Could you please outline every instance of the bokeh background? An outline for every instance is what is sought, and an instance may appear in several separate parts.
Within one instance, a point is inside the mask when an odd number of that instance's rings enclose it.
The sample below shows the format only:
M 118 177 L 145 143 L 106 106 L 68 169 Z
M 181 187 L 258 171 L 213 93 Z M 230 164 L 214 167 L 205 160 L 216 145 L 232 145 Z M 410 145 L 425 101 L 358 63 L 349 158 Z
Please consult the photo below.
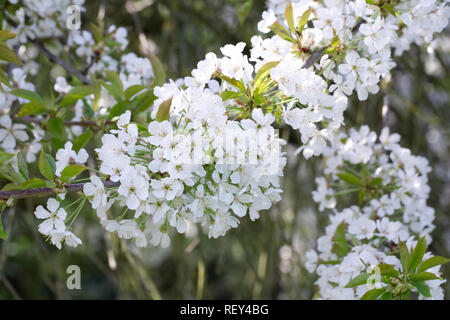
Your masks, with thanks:
M 189 229 L 187 236 L 175 235 L 169 249 L 153 248 L 140 249 L 105 232 L 92 211 L 85 208 L 83 218 L 77 220 L 74 230 L 84 243 L 76 249 L 66 248 L 60 251 L 46 242 L 37 231 L 37 222 L 33 215 L 34 208 L 45 200 L 25 199 L 2 215 L 10 240 L 0 242 L 0 299 L 271 299 L 310 299 L 315 297 L 314 275 L 308 273 L 304 267 L 305 252 L 316 246 L 316 240 L 323 232 L 328 220 L 327 214 L 319 212 L 311 197 L 315 177 L 321 173 L 321 162 L 316 158 L 307 161 L 293 154 L 299 142 L 297 133 L 282 127 L 280 135 L 290 141 L 287 146 L 288 162 L 283 181 L 284 196 L 281 202 L 255 222 L 243 219 L 239 228 L 229 231 L 226 236 L 216 240 L 210 239 L 200 230 Z M 418 154 L 429 158 L 433 170 L 430 175 L 431 193 L 428 204 L 437 210 L 431 250 L 436 254 L 450 257 L 450 54 L 450 30 L 446 30 L 428 47 L 414 47 L 396 60 L 397 67 L 378 93 L 362 103 L 353 98 L 346 114 L 346 127 L 367 125 L 378 133 L 384 125 L 402 135 L 402 144 Z M 152 51 L 158 55 L 164 64 L 169 77 L 175 79 L 186 76 L 209 51 L 219 53 L 219 48 L 225 44 L 243 41 L 249 44 L 265 5 L 263 0 L 139 0 L 134 2 L 142 30 L 150 42 Z M 125 0 L 86 1 L 87 10 L 83 15 L 83 28 L 91 22 L 128 27 L 131 50 L 138 53 L 140 49 L 136 19 L 127 12 Z M 80 265 L 82 290 L 68 290 L 66 286 L 66 270 L 69 265 Z M 40 73 L 35 80 L 38 89 L 53 81 L 51 73 Z M 450 278 L 450 265 L 444 267 L 444 277 Z M 446 299 L 450 298 L 450 283 L 445 285 Z M 47 63 L 43 57 L 39 57 L 41 64 Z

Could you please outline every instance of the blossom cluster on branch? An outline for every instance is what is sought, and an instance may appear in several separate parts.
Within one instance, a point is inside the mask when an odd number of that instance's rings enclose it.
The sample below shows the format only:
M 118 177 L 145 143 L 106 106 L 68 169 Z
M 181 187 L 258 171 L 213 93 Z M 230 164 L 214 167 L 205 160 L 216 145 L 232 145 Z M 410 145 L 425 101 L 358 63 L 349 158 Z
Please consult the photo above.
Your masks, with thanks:
M 426 201 L 430 191 L 426 174 L 431 170 L 425 158 L 412 155 L 410 150 L 399 146 L 400 135 L 390 134 L 388 129 L 384 128 L 379 137 L 365 125 L 358 130 L 351 129 L 348 135 L 341 133 L 324 154 L 324 167 L 325 176 L 316 178 L 317 188 L 313 193 L 313 198 L 319 205 L 320 210 L 333 211 L 330 215 L 330 224 L 326 228 L 326 234 L 318 239 L 318 251 L 308 251 L 306 265 L 310 272 L 316 271 L 319 276 L 317 283 L 321 297 L 325 299 L 353 299 L 363 296 L 368 290 L 367 286 L 352 288 L 345 287 L 349 281 L 363 271 L 383 263 L 388 263 L 400 270 L 401 262 L 396 253 L 402 240 L 410 248 L 415 246 L 420 237 L 425 236 L 428 243 L 432 240 L 430 234 L 434 228 L 434 209 L 427 206 Z M 432 279 L 426 282 L 431 288 L 430 297 L 443 299 L 441 284 L 445 281 Z M 439 274 L 439 267 L 435 266 L 434 273 Z M 432 254 L 427 253 L 427 259 Z
M 400 55 L 412 45 L 427 43 L 446 27 L 450 13 L 445 1 L 435 0 L 388 1 L 368 0 L 295 0 L 270 0 L 258 26 L 260 33 L 251 39 L 250 56 L 245 54 L 245 43 L 228 44 L 220 48 L 221 56 L 209 52 L 187 78 L 166 82 L 162 63 L 154 56 L 140 57 L 128 50 L 127 31 L 124 27 L 91 25 L 89 30 L 66 30 L 67 6 L 74 3 L 82 13 L 84 0 L 72 1 L 7 0 L 4 28 L 14 32 L 0 32 L 0 38 L 18 53 L 18 59 L 6 45 L 0 49 L 8 53 L 6 62 L 18 65 L 8 73 L 1 72 L 0 112 L 1 173 L 10 183 L 1 190 L 12 197 L 2 205 L 9 206 L 15 195 L 7 192 L 49 187 L 57 196 L 48 200 L 47 207 L 38 206 L 34 215 L 42 221 L 38 230 L 60 249 L 62 241 L 71 246 L 78 246 L 82 241 L 69 230 L 88 201 L 107 231 L 117 233 L 120 238 L 131 239 L 141 248 L 149 243 L 168 247 L 171 227 L 184 234 L 189 225 L 198 224 L 213 238 L 221 237 L 247 214 L 253 220 L 281 199 L 280 179 L 287 160 L 281 146 L 287 143 L 279 137 L 276 127 L 287 125 L 300 133 L 302 145 L 298 149 L 306 159 L 324 154 L 326 177 L 317 178 L 319 188 L 312 196 L 321 209 L 335 209 L 325 236 L 319 239 L 319 254 L 310 251 L 308 265 L 312 271 L 317 266 L 319 291 L 322 298 L 359 298 L 369 292 L 366 287 L 346 288 L 348 282 L 366 268 L 388 263 L 397 271 L 402 263 L 392 253 L 406 241 L 408 254 L 431 240 L 434 211 L 425 204 L 430 189 L 427 184 L 428 162 L 398 145 L 399 137 L 384 129 L 379 138 L 365 126 L 345 136 L 342 129 L 349 96 L 354 94 L 361 101 L 380 91 L 380 84 L 395 66 L 393 55 Z M 56 79 L 51 97 L 42 98 L 30 79 L 42 68 L 36 61 L 39 53 L 65 69 Z M 415 287 L 424 296 L 441 297 L 440 280 L 428 279 Z M 82 197 L 65 206 L 69 183 L 84 181 Z M 382 295 L 408 292 L 389 283 Z M 27 163 L 37 162 L 41 178 L 33 177 Z M 401 269 L 406 279 L 420 267 L 416 265 Z M 94 138 L 94 132 L 101 131 L 101 145 L 87 146 Z M 346 205 L 342 196 L 357 200 L 358 205 Z M 89 170 L 90 178 L 76 178 Z M 93 124 L 89 130 L 82 126 L 83 122 Z M 429 296 L 423 286 L 432 287 Z

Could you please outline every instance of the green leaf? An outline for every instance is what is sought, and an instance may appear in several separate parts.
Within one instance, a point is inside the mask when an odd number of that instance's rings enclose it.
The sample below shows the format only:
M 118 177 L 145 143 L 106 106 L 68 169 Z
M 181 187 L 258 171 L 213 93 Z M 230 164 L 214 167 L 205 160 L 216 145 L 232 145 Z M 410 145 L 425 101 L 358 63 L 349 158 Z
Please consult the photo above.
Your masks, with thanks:
M 16 55 L 13 50 L 9 49 L 4 43 L 0 43 L 0 60 L 1 60 L 16 64 L 17 65 L 21 65 L 22 63 L 18 57 Z
M 40 114 L 46 111 L 46 107 L 42 103 L 35 101 L 30 101 L 32 102 L 25 103 L 17 114 L 16 117 L 21 117 L 29 115 L 35 115 Z
M 412 251 L 410 260 L 408 266 L 408 270 L 414 272 L 417 267 L 422 261 L 424 255 L 426 251 L 427 245 L 425 236 L 421 238 L 417 242 L 416 246 L 413 251 Z
M 449 262 L 450 262 L 450 259 L 445 258 L 440 256 L 435 256 L 426 260 L 417 268 L 417 272 L 421 272 L 439 265 L 445 264 Z
M 2 220 L 1 217 L 2 216 L 0 212 L 0 239 L 5 240 L 9 239 L 8 238 L 8 235 L 3 226 Z
M 370 186 L 373 186 L 371 187 L 379 185 L 383 182 L 383 179 L 379 177 L 375 178 L 370 181 Z
M 342 180 L 350 184 L 359 185 L 361 185 L 361 182 L 358 177 L 350 173 L 346 172 L 342 172 L 337 174 L 337 176 Z
M 309 19 L 310 13 L 311 15 L 312 9 L 310 8 L 304 12 L 301 17 L 298 23 L 297 29 L 299 33 L 303 33 L 302 32 Z
M 154 81 L 154 86 L 161 86 L 165 83 L 166 77 L 165 69 L 159 58 L 157 56 L 150 54 L 148 57 L 152 65 L 153 71 L 155 76 Z
M 253 0 L 245 0 L 244 2 L 239 4 L 236 8 L 236 10 L 240 24 L 241 26 L 245 21 L 252 8 L 253 4 Z
M 223 101 L 225 101 L 231 99 L 239 99 L 242 95 L 242 93 L 241 92 L 237 92 L 229 90 L 225 90 L 221 93 L 221 97 Z
M 434 274 L 429 272 L 419 272 L 421 273 L 412 274 L 410 275 L 410 279 L 414 281 L 423 281 L 432 280 L 441 279 L 441 278 Z
M 388 12 L 394 16 L 396 16 L 396 13 L 393 7 L 390 5 L 386 3 L 384 4 L 383 4 L 382 8 L 383 8 Z
M 263 65 L 258 71 L 255 76 L 254 85 L 255 91 L 259 91 L 261 85 L 264 81 L 269 75 L 271 70 L 272 69 L 277 66 L 280 62 L 281 61 L 272 61 L 274 62 L 269 62 Z
M 63 122 L 61 118 L 52 118 L 48 120 L 47 124 L 47 128 L 53 137 L 58 139 L 61 140 L 64 138 L 64 126 Z
M 392 293 L 388 291 L 389 292 L 385 292 L 380 298 L 380 300 L 392 300 L 393 298 L 393 297 Z
M 29 175 L 28 166 L 25 158 L 23 154 L 23 151 L 20 151 L 17 155 L 18 164 L 19 172 L 25 179 L 29 179 Z
M 145 89 L 148 88 L 147 86 L 143 85 L 134 85 L 127 88 L 124 93 L 124 98 L 127 100 L 131 99 L 133 96 Z
M 110 84 L 104 82 L 104 86 L 114 98 L 117 102 L 118 101 L 122 100 L 124 96 L 123 93 L 123 85 L 121 80 L 117 72 L 113 71 L 105 71 L 107 78 L 110 82 Z
M 378 265 L 378 267 L 380 270 L 380 274 L 381 276 L 394 277 L 399 277 L 400 275 L 400 274 L 392 265 L 386 264 L 382 264 Z
M 170 117 L 170 109 L 172 101 L 172 98 L 169 99 L 169 100 L 162 102 L 159 106 L 156 116 L 156 120 L 159 122 L 161 122 L 169 119 Z
M 7 87 L 11 87 L 11 85 L 9 81 L 8 75 L 6 73 L 1 67 L 0 69 L 0 82 L 6 85 Z
M 9 160 L 13 157 L 14 157 L 14 154 L 6 153 L 8 152 L 2 151 L 0 149 L 0 165 L 1 165 Z
M 87 167 L 80 165 L 74 164 L 76 165 L 70 165 L 64 168 L 61 174 L 60 180 L 63 182 L 68 182 L 75 177 L 84 171 L 87 170 Z
M 44 180 L 38 178 L 34 178 L 29 180 L 28 180 L 21 185 L 21 188 L 24 189 L 30 189 L 37 188 L 46 187 L 46 184 Z
M 290 30 L 291 30 L 292 34 L 296 32 L 295 27 L 295 23 L 294 21 L 292 4 L 290 1 L 285 10 L 285 17 Z
M 74 105 L 79 99 L 83 98 L 92 94 L 94 94 L 94 88 L 90 86 L 84 85 L 80 86 L 78 86 L 71 89 L 64 97 L 60 104 L 62 107 Z
M 411 281 L 411 284 L 415 287 L 416 287 L 419 293 L 426 297 L 431 297 L 430 288 L 424 283 L 420 281 Z
M 372 274 L 366 273 L 362 273 L 360 274 L 349 281 L 345 286 L 345 288 L 350 288 L 355 287 L 361 285 L 363 285 L 367 283 L 367 281 L 371 275 Z
M 0 167 L 0 176 L 18 185 L 22 184 L 26 179 L 23 178 L 22 175 L 17 172 L 9 165 L 4 165 Z
M 246 93 L 246 89 L 242 82 L 239 81 L 233 78 L 228 77 L 220 73 L 219 78 L 227 82 L 233 86 L 238 89 L 243 93 Z
M 8 40 L 13 39 L 18 35 L 14 33 L 9 30 L 0 30 L 0 41 L 4 41 Z
M 93 111 L 96 111 L 98 108 L 99 101 L 101 97 L 101 91 L 102 81 L 96 78 L 94 74 L 92 73 L 89 74 L 90 77 L 92 90 L 93 90 L 94 100 L 92 107 Z
M 30 101 L 30 102 L 34 102 L 43 106 L 44 104 L 43 100 L 40 95 L 35 92 L 23 89 L 14 89 L 10 91 L 10 94 Z
M 399 249 L 400 257 L 404 273 L 408 273 L 409 271 L 409 267 L 408 269 L 410 258 L 410 254 L 408 249 L 405 243 L 399 240 Z
M 50 180 L 53 180 L 56 169 L 55 164 L 55 162 L 51 156 L 47 154 L 42 150 L 41 151 L 38 162 L 38 166 L 41 173 L 44 177 Z
M 361 298 L 361 300 L 376 300 L 381 294 L 385 292 L 386 289 L 385 288 L 375 289 L 377 288 L 367 291 Z
M 92 131 L 88 129 L 88 130 L 84 132 L 73 141 L 73 150 L 77 152 L 82 148 L 84 148 L 93 136 L 93 132 Z
M 290 42 L 294 42 L 288 30 L 281 25 L 277 22 L 276 22 L 270 26 L 270 30 L 277 35 L 283 39 Z
M 103 32 L 101 28 L 95 24 L 94 23 L 90 23 L 89 25 L 89 29 L 91 30 L 94 37 L 96 43 L 100 43 L 102 40 L 103 36 Z
M 156 97 L 153 93 L 153 90 L 149 90 L 143 92 L 138 95 L 135 101 L 134 113 L 138 113 L 146 111 L 153 103 L 156 99 Z
M 365 196 L 365 191 L 364 189 L 360 189 L 358 195 L 358 199 L 360 204 L 363 204 Z
M 332 249 L 332 252 L 338 255 L 338 257 L 343 258 L 349 251 L 350 250 L 345 236 L 347 230 L 347 226 L 344 221 L 336 228 L 336 231 L 334 237 L 334 242 L 335 242 Z

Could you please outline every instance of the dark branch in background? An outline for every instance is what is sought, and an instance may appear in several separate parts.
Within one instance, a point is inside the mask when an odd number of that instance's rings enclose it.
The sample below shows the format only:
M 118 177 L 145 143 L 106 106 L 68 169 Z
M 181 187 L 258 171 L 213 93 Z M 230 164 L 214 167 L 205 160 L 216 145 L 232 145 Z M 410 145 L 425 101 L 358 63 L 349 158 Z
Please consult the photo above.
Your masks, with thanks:
M 65 61 L 59 57 L 53 54 L 47 49 L 43 43 L 38 40 L 34 39 L 29 39 L 32 43 L 36 45 L 39 50 L 49 58 L 49 60 L 60 65 L 61 66 L 71 75 L 76 77 L 81 80 L 84 84 L 91 84 L 90 80 L 71 64 Z
M 56 193 L 60 190 L 44 187 L 39 188 L 27 189 L 22 190 L 4 191 L 0 191 L 0 199 L 5 200 L 5 201 L 12 197 L 12 198 L 17 199 L 28 198 L 26 197 L 46 196 L 51 195 Z M 82 191 L 83 187 L 86 183 L 81 183 L 77 184 L 66 184 L 65 189 L 69 192 L 73 192 Z M 105 188 L 117 187 L 121 184 L 118 182 L 113 182 L 108 180 L 103 182 Z
M 141 50 L 142 50 L 144 54 L 148 55 L 153 54 L 152 46 L 146 36 L 143 30 L 142 24 L 139 17 L 137 13 L 138 9 L 136 7 L 134 2 L 129 0 L 127 0 L 125 4 L 125 7 L 127 11 L 130 15 L 132 19 L 136 29 L 141 46 Z

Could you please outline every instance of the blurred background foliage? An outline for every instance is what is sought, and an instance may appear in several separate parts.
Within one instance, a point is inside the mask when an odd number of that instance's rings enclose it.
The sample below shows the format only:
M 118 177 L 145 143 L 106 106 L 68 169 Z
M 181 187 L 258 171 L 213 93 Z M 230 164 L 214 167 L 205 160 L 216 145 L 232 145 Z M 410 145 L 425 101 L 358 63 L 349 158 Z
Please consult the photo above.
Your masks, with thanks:
M 154 248 L 140 249 L 105 232 L 98 223 L 94 212 L 86 208 L 82 219 L 78 219 L 74 228 L 83 241 L 83 245 L 75 249 L 65 248 L 61 251 L 46 243 L 37 230 L 37 222 L 31 212 L 45 199 L 28 199 L 20 201 L 3 215 L 4 224 L 9 234 L 9 241 L 0 242 L 0 299 L 220 299 L 309 299 L 315 297 L 314 276 L 308 273 L 303 266 L 305 252 L 316 246 L 316 240 L 323 232 L 328 220 L 327 213 L 319 213 L 310 196 L 315 187 L 314 178 L 321 173 L 321 162 L 316 158 L 308 161 L 294 155 L 299 139 L 295 132 L 283 128 L 279 134 L 290 142 L 287 147 L 288 163 L 283 181 L 284 196 L 281 202 L 254 223 L 244 218 L 239 228 L 229 231 L 226 236 L 216 240 L 210 239 L 199 230 L 189 229 L 187 236 L 175 235 L 169 249 Z M 397 66 L 390 79 L 384 82 L 381 92 L 362 103 L 353 98 L 345 117 L 347 127 L 367 124 L 378 133 L 384 125 L 402 135 L 402 145 L 430 160 L 433 170 L 429 177 L 432 190 L 428 204 L 436 210 L 436 223 L 431 250 L 436 254 L 450 256 L 450 104 L 450 30 L 446 30 L 427 48 L 414 47 L 400 58 L 396 58 Z M 152 49 L 164 63 L 169 77 L 175 79 L 186 76 L 209 51 L 217 53 L 222 45 L 243 41 L 250 44 L 251 36 L 257 33 L 257 24 L 265 5 L 261 0 L 141 0 L 133 1 L 144 32 L 150 42 Z M 87 10 L 83 15 L 83 28 L 91 22 L 128 27 L 130 42 L 130 51 L 140 51 L 136 21 L 127 11 L 125 0 L 86 1 Z M 78 265 L 81 269 L 81 290 L 68 290 L 66 285 L 68 265 Z M 41 72 L 34 81 L 39 89 L 54 81 L 52 73 Z M 444 267 L 444 278 L 450 278 L 450 265 Z M 450 283 L 445 285 L 446 299 L 450 298 Z

